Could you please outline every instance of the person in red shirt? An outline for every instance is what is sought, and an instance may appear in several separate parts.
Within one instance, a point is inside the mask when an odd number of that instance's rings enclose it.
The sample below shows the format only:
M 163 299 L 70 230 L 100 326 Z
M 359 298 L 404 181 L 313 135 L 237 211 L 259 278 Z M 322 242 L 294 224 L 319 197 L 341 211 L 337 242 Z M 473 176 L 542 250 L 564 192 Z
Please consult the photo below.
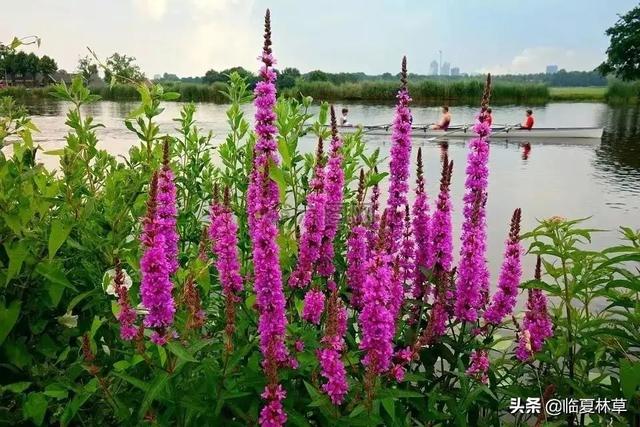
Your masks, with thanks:
M 487 108 L 485 115 L 484 121 L 490 126 L 491 126 L 493 121 L 492 110 L 491 108 Z
M 533 128 L 534 124 L 534 120 L 533 113 L 531 109 L 527 109 L 526 111 L 526 115 L 525 119 L 521 125 L 520 128 L 529 130 Z

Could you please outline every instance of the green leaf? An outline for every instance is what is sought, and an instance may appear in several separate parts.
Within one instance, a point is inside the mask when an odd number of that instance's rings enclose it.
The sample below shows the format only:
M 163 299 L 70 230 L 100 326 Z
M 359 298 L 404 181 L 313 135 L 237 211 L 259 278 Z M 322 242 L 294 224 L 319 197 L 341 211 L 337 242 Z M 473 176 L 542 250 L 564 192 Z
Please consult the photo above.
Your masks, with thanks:
M 21 308 L 21 303 L 19 300 L 15 300 L 10 303 L 6 308 L 4 300 L 0 305 L 0 347 L 4 341 L 11 331 L 15 325 L 19 316 Z
M 28 252 L 28 247 L 26 241 L 22 240 L 18 240 L 20 241 L 8 242 L 4 244 L 5 249 L 9 258 L 9 262 L 5 284 L 6 285 L 15 277 L 20 273 L 23 263 L 27 256 Z
M 146 415 L 147 411 L 160 392 L 162 392 L 170 377 L 168 373 L 164 371 L 160 371 L 156 376 L 152 384 L 151 384 L 142 401 L 139 408 L 138 415 L 139 419 L 141 419 Z
M 631 399 L 635 395 L 637 390 L 640 385 L 640 363 L 636 362 L 636 363 L 626 360 L 622 360 L 620 364 L 620 371 L 621 387 L 623 395 L 626 399 Z
M 167 345 L 168 350 L 182 360 L 192 362 L 197 362 L 198 360 L 193 357 L 184 347 L 174 341 L 169 341 Z
M 5 386 L 1 386 L 0 389 L 9 391 L 13 393 L 19 394 L 25 391 L 31 384 L 31 382 L 17 382 L 15 383 L 9 384 Z
M 51 231 L 49 236 L 48 247 L 48 254 L 49 260 L 52 260 L 58 250 L 67 238 L 72 228 L 70 225 L 65 225 L 62 221 L 58 220 L 54 220 L 51 225 Z
M 391 418 L 394 422 L 395 424 L 395 400 L 392 398 L 387 398 L 381 400 L 382 405 Z
M 54 383 L 46 386 L 44 393 L 47 396 L 52 397 L 58 399 L 66 399 L 68 395 L 68 390 L 62 384 Z
M 23 406 L 23 415 L 25 420 L 32 420 L 35 424 L 39 426 L 43 423 L 47 408 L 48 402 L 46 398 L 43 393 L 30 393 L 27 398 Z
M 388 388 L 379 391 L 376 396 L 378 399 L 393 398 L 424 398 L 424 395 L 418 392 L 409 390 L 404 390 L 392 388 Z
M 145 392 L 149 391 L 149 385 L 145 382 L 136 378 L 123 373 L 117 372 L 111 372 L 112 375 L 125 381 Z
M 69 282 L 60 266 L 56 263 L 50 261 L 48 262 L 41 262 L 36 267 L 36 272 L 48 280 L 48 284 L 47 289 L 53 306 L 57 306 L 61 299 L 65 287 L 66 288 L 77 291 L 75 287 Z

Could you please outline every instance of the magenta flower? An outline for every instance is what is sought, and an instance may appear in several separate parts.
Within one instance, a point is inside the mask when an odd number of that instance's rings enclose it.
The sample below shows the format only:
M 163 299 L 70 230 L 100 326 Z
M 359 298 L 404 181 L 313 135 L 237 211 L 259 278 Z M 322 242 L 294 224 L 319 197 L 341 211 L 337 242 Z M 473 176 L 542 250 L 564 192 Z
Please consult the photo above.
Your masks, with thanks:
M 464 222 L 462 227 L 460 259 L 457 271 L 455 314 L 459 320 L 464 321 L 475 322 L 478 318 L 478 312 L 484 305 L 488 296 L 489 282 L 489 276 L 486 257 L 486 220 L 485 205 L 487 200 L 489 145 L 484 138 L 490 134 L 490 128 L 486 123 L 478 120 L 474 129 L 480 135 L 471 141 L 466 172 L 466 192 L 464 198 Z
M 289 278 L 289 285 L 296 287 L 304 287 L 308 285 L 312 278 L 314 265 L 319 259 L 321 255 L 321 247 L 325 230 L 325 211 L 327 207 L 327 195 L 324 191 L 324 169 L 322 163 L 322 139 L 320 138 L 318 143 L 315 168 L 313 177 L 310 184 L 310 191 L 307 197 L 307 206 L 303 222 L 303 231 L 300 240 L 297 266 Z
M 519 233 L 520 225 L 521 211 L 518 207 L 514 212 L 511 222 L 510 234 L 506 244 L 503 262 L 498 284 L 498 290 L 493 296 L 492 300 L 488 308 L 484 313 L 484 317 L 487 323 L 496 325 L 500 324 L 505 317 L 510 315 L 515 307 L 518 290 L 522 272 L 520 259 L 522 250 L 519 240 Z
M 249 232 L 252 244 L 254 275 L 254 290 L 256 294 L 256 305 L 259 315 L 258 327 L 260 346 L 263 357 L 262 363 L 267 379 L 267 386 L 262 396 L 267 402 L 260 413 L 260 422 L 262 426 L 279 426 L 285 423 L 287 418 L 282 406 L 284 392 L 278 382 L 277 372 L 279 366 L 288 362 L 289 356 L 285 343 L 286 324 L 285 301 L 277 240 L 279 213 L 279 194 L 277 185 L 269 176 L 269 163 L 278 163 L 275 136 L 276 131 L 274 106 L 276 101 L 275 73 L 272 67 L 274 63 L 271 47 L 270 13 L 268 9 L 265 16 L 265 30 L 263 51 L 261 57 L 263 65 L 260 71 L 261 80 L 255 87 L 255 130 L 257 137 L 254 149 L 254 159 L 247 196 L 247 202 L 249 218 Z
M 260 396 L 268 402 L 260 411 L 259 422 L 262 427 L 279 427 L 285 424 L 287 419 L 287 415 L 282 404 L 282 402 L 286 396 L 286 392 L 279 383 L 273 386 L 269 385 L 265 388 L 265 390 Z
M 170 274 L 174 274 L 177 270 L 179 265 L 178 260 L 178 244 L 179 238 L 176 226 L 177 211 L 176 198 L 176 187 L 174 181 L 174 175 L 169 164 L 169 146 L 168 139 L 165 139 L 163 147 L 163 166 L 158 176 L 157 213 L 157 232 L 163 235 L 165 247 L 165 253 L 169 267 Z
M 351 298 L 351 303 L 355 309 L 361 308 L 362 302 L 362 289 L 366 275 L 366 265 L 368 253 L 367 246 L 366 235 L 367 229 L 359 222 L 361 221 L 358 217 L 355 224 L 351 229 L 347 242 L 347 275 L 346 273 L 347 282 L 352 293 Z
M 451 205 L 449 189 L 453 167 L 453 161 L 449 162 L 446 152 L 443 156 L 443 166 L 440 184 L 440 191 L 437 201 L 435 211 L 430 222 L 430 242 L 428 250 L 428 254 L 429 258 L 427 264 L 430 269 L 439 268 L 447 272 L 451 269 L 453 244 L 452 242 Z
M 238 295 L 243 289 L 243 282 L 240 270 L 240 264 L 238 250 L 238 227 L 229 206 L 229 191 L 225 188 L 224 204 L 220 204 L 216 199 L 211 205 L 211 221 L 209 231 L 209 238 L 212 244 L 212 251 L 216 258 L 216 266 L 225 299 L 226 326 L 225 330 L 228 338 L 228 346 L 232 346 L 231 340 L 235 327 L 235 306 L 240 299 Z
M 390 168 L 390 178 L 389 197 L 387 201 L 387 206 L 390 211 L 388 220 L 391 233 L 391 248 L 392 254 L 397 249 L 402 233 L 402 207 L 407 204 L 409 169 L 411 150 L 411 134 L 412 118 L 409 104 L 411 100 L 407 86 L 407 78 L 406 57 L 402 57 L 401 86 L 396 97 L 397 98 L 396 111 L 393 126 Z
M 327 326 L 325 330 L 325 335 L 322 340 L 323 348 L 318 351 L 317 355 L 321 369 L 321 375 L 326 379 L 326 383 L 322 384 L 322 389 L 327 393 L 334 405 L 341 405 L 348 390 L 348 386 L 345 367 L 341 359 L 341 354 L 345 347 L 344 334 L 345 336 L 347 325 L 347 311 L 339 297 L 337 290 L 334 290 L 329 298 Z
M 416 256 L 415 243 L 413 237 L 412 225 L 409 210 L 409 205 L 405 205 L 404 226 L 404 230 L 402 236 L 402 243 L 399 255 L 399 265 L 403 287 L 403 291 L 413 289 L 413 283 L 416 276 L 416 264 L 415 260 Z
M 325 296 L 323 292 L 318 289 L 311 289 L 306 293 L 303 306 L 302 318 L 314 324 L 318 325 L 324 309 Z
M 317 265 L 317 270 L 320 275 L 325 277 L 329 277 L 335 272 L 335 267 L 333 263 L 334 253 L 334 249 L 333 242 L 337 232 L 339 221 L 340 221 L 345 179 L 342 164 L 343 158 L 341 153 L 342 145 L 342 141 L 338 133 L 337 124 L 334 108 L 335 107 L 331 106 L 331 123 L 332 135 L 331 150 L 327 166 L 327 171 L 325 185 L 326 201 L 326 205 L 324 227 L 324 233 L 320 255 Z
M 393 342 L 395 320 L 391 310 L 389 309 L 391 300 L 390 290 L 392 278 L 392 272 L 390 266 L 392 260 L 381 243 L 367 264 L 367 274 L 363 289 L 363 307 L 358 319 L 362 332 L 360 348 L 366 352 L 362 362 L 372 373 L 378 374 L 386 371 L 389 367 L 393 353 L 392 340 Z M 379 240 L 383 241 L 386 237 L 382 235 Z M 385 232 L 384 225 L 380 229 Z
M 144 220 L 143 243 L 145 250 L 140 261 L 141 283 L 140 287 L 142 304 L 148 311 L 144 320 L 144 326 L 155 329 L 150 340 L 159 345 L 163 345 L 167 339 L 167 329 L 172 325 L 175 312 L 175 305 L 172 293 L 173 286 L 170 279 L 171 269 L 166 254 L 165 236 L 159 230 L 158 212 L 161 208 L 158 200 L 168 200 L 159 194 L 162 190 L 159 186 L 159 178 L 158 173 L 154 173 L 151 183 L 147 205 L 147 214 Z
M 130 303 L 128 292 L 128 288 L 124 285 L 124 273 L 121 267 L 119 260 L 116 260 L 115 276 L 114 279 L 115 289 L 118 299 L 119 312 L 117 318 L 120 324 L 120 334 L 122 339 L 128 341 L 132 340 L 137 334 L 137 329 L 135 322 L 137 319 L 137 315 Z
M 487 384 L 489 380 L 487 373 L 490 365 L 488 354 L 486 350 L 480 349 L 482 350 L 475 350 L 471 353 L 470 360 L 470 365 L 466 372 L 467 375 L 482 383 L 483 384 Z
M 546 295 L 539 289 L 529 289 L 528 295 L 527 308 L 520 337 L 516 351 L 516 355 L 520 361 L 527 361 L 536 353 L 542 349 L 545 340 L 553 335 L 553 327 L 551 319 L 548 313 Z M 541 274 L 540 275 L 541 259 L 538 255 L 535 278 L 540 280 Z
M 412 224 L 415 243 L 415 271 L 414 286 L 412 291 L 413 297 L 417 299 L 422 297 L 426 292 L 426 278 L 424 270 L 428 268 L 427 261 L 428 263 L 429 229 L 429 210 L 423 175 L 422 152 L 418 147 L 417 166 L 416 196 L 412 210 L 413 219 Z

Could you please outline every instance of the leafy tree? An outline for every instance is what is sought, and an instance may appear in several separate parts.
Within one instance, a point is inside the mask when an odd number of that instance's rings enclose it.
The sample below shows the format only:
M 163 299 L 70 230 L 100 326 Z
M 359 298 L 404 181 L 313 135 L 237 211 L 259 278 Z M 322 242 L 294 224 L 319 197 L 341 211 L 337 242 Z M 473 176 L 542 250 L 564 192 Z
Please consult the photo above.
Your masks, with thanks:
M 80 58 L 78 62 L 77 71 L 82 77 L 85 82 L 90 82 L 93 77 L 98 75 L 98 69 L 97 64 L 95 64 L 93 59 L 89 55 L 84 57 Z
M 105 71 L 105 79 L 107 82 L 111 82 L 115 79 L 116 82 L 126 82 L 130 83 L 132 81 L 136 82 L 144 80 L 145 76 L 138 65 L 134 63 L 137 58 L 125 55 L 121 55 L 116 52 L 107 59 Z
M 318 70 L 315 70 L 305 74 L 305 79 L 309 81 L 327 81 L 330 79 L 329 78 L 328 74 L 322 71 Z
M 606 30 L 606 35 L 610 36 L 610 45 L 606 52 L 608 58 L 597 69 L 604 75 L 612 73 L 624 80 L 634 80 L 640 78 L 640 6 L 637 6 L 626 14 L 620 17 L 616 24 Z
M 39 62 L 39 72 L 44 76 L 46 81 L 49 81 L 50 77 L 49 76 L 56 72 L 58 68 L 55 60 L 46 55 L 44 55 Z
M 202 79 L 203 82 L 209 84 L 220 81 L 224 81 L 224 75 L 216 70 L 211 69 L 207 71 Z
M 285 68 L 279 73 L 277 82 L 279 90 L 294 87 L 297 79 L 300 78 L 301 74 L 297 68 Z

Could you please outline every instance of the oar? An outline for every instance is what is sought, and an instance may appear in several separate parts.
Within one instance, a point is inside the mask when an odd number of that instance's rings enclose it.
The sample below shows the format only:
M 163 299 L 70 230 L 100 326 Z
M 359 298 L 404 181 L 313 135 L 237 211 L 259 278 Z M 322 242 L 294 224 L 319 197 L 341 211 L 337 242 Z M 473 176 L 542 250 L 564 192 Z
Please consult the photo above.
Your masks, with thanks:
M 467 130 L 471 125 L 465 125 L 464 128 L 449 132 L 437 137 L 434 137 L 426 139 L 426 141 L 432 141 L 444 138 L 447 136 L 452 134 L 463 130 Z M 516 124 L 510 125 L 505 125 L 502 129 L 492 132 L 492 134 L 500 133 L 504 132 L 508 132 L 514 128 L 518 128 L 519 124 L 520 123 Z
M 455 133 L 464 131 L 465 133 L 472 125 L 470 124 L 465 124 L 460 127 L 460 128 L 453 131 L 450 131 L 436 137 L 431 137 L 426 139 L 426 141 L 434 141 L 434 140 L 448 137 L 450 135 L 455 134 Z M 423 130 L 428 130 L 428 128 L 424 128 L 425 129 Z M 419 129 L 423 129 L 423 128 L 417 128 Z

